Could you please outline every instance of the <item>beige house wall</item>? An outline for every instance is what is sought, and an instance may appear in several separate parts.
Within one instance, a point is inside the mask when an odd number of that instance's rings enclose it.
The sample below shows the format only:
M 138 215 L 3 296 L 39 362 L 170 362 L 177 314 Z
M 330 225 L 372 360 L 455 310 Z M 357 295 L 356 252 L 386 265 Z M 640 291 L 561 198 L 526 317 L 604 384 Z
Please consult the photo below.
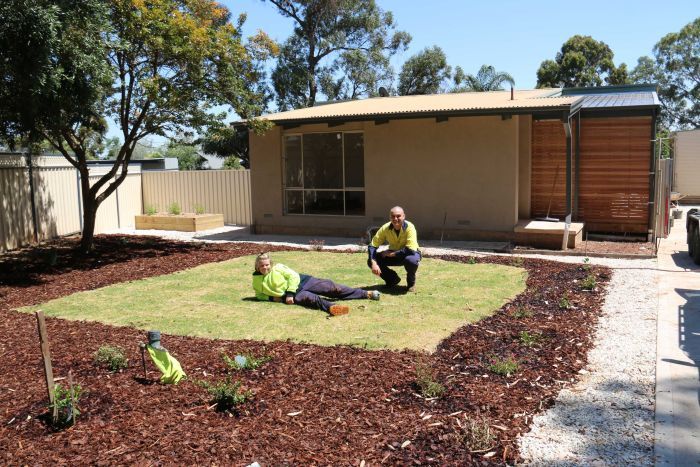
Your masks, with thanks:
M 527 219 L 531 218 L 531 200 L 530 196 L 531 190 L 531 168 L 532 128 L 532 117 L 528 115 L 519 116 L 519 125 L 518 129 L 519 133 L 519 171 L 518 178 L 519 182 L 518 189 L 518 217 L 521 219 Z
M 521 149 L 525 143 L 521 142 L 521 116 L 503 120 L 500 116 L 483 117 L 457 117 L 438 123 L 434 118 L 422 119 L 392 120 L 388 123 L 377 125 L 373 122 L 359 122 L 328 128 L 327 124 L 305 125 L 287 130 L 276 127 L 262 136 L 251 135 L 250 145 L 253 221 L 257 233 L 292 233 L 354 235 L 360 236 L 368 226 L 387 222 L 389 208 L 398 204 L 405 208 L 408 219 L 414 222 L 423 238 L 438 237 L 445 231 L 445 238 L 469 238 L 482 232 L 502 232 L 505 238 L 511 234 L 518 219 L 520 186 L 524 177 L 519 171 Z M 288 134 L 358 130 L 364 131 L 365 184 L 366 216 L 283 215 L 282 176 L 282 137 Z
M 694 130 L 690 131 L 683 131 L 676 134 L 675 141 L 674 172 L 673 191 L 679 192 L 686 197 L 686 201 L 696 202 L 700 201 L 700 130 Z

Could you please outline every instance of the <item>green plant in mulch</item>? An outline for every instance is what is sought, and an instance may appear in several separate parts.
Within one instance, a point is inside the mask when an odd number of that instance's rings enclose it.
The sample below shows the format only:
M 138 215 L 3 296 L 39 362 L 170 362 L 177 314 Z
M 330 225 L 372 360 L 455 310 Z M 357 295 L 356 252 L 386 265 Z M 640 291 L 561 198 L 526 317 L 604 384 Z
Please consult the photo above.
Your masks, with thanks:
M 56 413 L 56 418 L 51 420 L 54 428 L 62 429 L 75 424 L 76 419 L 80 413 L 78 408 L 78 404 L 82 389 L 80 385 L 74 385 L 71 387 L 64 387 L 59 384 L 55 384 L 53 392 L 54 403 L 49 404 L 49 410 Z
M 477 262 L 476 258 L 472 256 L 469 256 L 466 261 L 467 264 L 476 264 Z
M 586 278 L 582 281 L 581 285 L 584 290 L 594 290 L 597 284 L 597 283 L 596 279 L 594 275 L 589 273 Z
M 119 371 L 128 367 L 128 358 L 126 357 L 124 349 L 118 346 L 103 345 L 98 349 L 94 356 L 94 363 L 99 366 L 103 366 L 113 372 Z
M 325 243 L 325 240 L 320 239 L 320 240 L 316 239 L 312 239 L 310 240 L 309 241 L 309 249 L 313 251 L 322 251 L 324 247 Z
M 543 334 L 536 332 L 531 333 L 528 331 L 521 331 L 519 335 L 519 339 L 522 344 L 528 347 L 532 347 L 540 344 L 543 340 Z
M 524 259 L 521 257 L 512 257 L 510 261 L 510 265 L 514 267 L 523 267 L 524 263 Z
M 528 318 L 533 316 L 533 312 L 529 309 L 524 307 L 518 307 L 513 314 L 513 316 L 517 319 Z
M 222 355 L 222 359 L 229 369 L 236 371 L 247 370 L 255 370 L 273 358 L 267 354 L 260 357 L 256 357 L 251 354 L 243 354 L 241 359 L 231 358 L 223 352 Z
M 583 264 L 582 269 L 585 271 L 590 271 L 591 269 L 590 258 L 586 257 L 583 260 Z
M 559 308 L 563 310 L 571 308 L 572 306 L 571 302 L 567 294 L 566 293 L 559 299 L 558 306 Z
M 426 364 L 422 362 L 418 362 L 415 366 L 416 378 L 415 383 L 419 390 L 421 395 L 426 398 L 439 398 L 444 394 L 445 390 L 444 386 L 437 382 L 433 370 Z
M 203 205 L 199 204 L 195 204 L 194 207 L 195 214 L 200 215 L 205 213 L 205 209 Z
M 146 204 L 144 211 L 146 215 L 151 216 L 157 214 L 158 210 L 156 206 L 152 204 L 148 204 L 147 206 Z
M 173 202 L 169 204 L 167 210 L 169 214 L 174 215 L 178 215 L 182 213 L 182 210 L 180 204 L 174 201 Z
M 241 390 L 242 383 L 239 381 L 232 382 L 230 376 L 227 376 L 226 379 L 215 384 L 212 384 L 206 381 L 199 381 L 195 383 L 203 388 L 212 396 L 212 400 L 216 405 L 218 411 L 231 411 L 253 397 L 253 392 L 249 390 L 245 391 Z
M 457 418 L 457 423 L 459 427 L 458 437 L 463 444 L 472 452 L 482 452 L 493 448 L 496 442 L 496 437 L 491 428 L 487 419 L 479 416 L 473 417 L 469 417 L 465 415 L 465 419 L 462 423 Z
M 511 357 L 503 358 L 495 357 L 491 359 L 491 363 L 486 367 L 492 372 L 502 376 L 509 376 L 517 371 L 519 367 L 519 365 L 517 361 Z

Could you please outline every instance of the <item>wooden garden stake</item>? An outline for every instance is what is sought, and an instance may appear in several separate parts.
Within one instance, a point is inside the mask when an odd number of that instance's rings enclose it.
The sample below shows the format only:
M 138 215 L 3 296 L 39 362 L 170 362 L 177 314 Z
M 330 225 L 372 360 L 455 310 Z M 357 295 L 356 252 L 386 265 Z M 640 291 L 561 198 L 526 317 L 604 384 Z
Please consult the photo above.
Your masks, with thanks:
M 142 360 L 143 371 L 144 375 L 144 379 L 147 379 L 146 361 L 145 356 L 145 344 L 141 343 L 140 344 Z
M 52 417 L 54 423 L 57 419 L 58 415 L 58 408 L 54 402 L 54 380 L 51 361 L 48 337 L 46 329 L 45 321 L 43 312 L 40 310 L 35 313 L 37 320 L 40 341 L 40 345 L 44 366 L 44 370 L 48 395 L 50 404 L 53 406 Z
M 75 425 L 76 417 L 76 408 L 77 410 L 74 388 L 74 384 L 72 376 L 72 372 L 70 369 L 68 373 L 68 378 L 69 390 L 71 401 L 71 424 Z

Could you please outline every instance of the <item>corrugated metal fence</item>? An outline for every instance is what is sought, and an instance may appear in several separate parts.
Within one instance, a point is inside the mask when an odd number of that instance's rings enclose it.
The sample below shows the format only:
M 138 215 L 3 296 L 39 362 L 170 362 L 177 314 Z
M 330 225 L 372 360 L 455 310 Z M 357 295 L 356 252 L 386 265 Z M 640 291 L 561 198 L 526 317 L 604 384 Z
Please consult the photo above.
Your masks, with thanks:
M 70 163 L 61 156 L 41 156 L 33 157 L 31 167 L 27 163 L 27 157 L 19 154 L 2 154 L 0 158 L 0 251 L 15 249 L 32 242 L 35 238 L 41 241 L 82 231 L 82 212 L 79 177 L 78 172 Z M 141 213 L 141 178 L 140 167 L 130 167 L 130 173 L 117 191 L 100 205 L 96 222 L 96 233 L 134 225 L 134 215 Z M 106 168 L 96 167 L 91 169 L 90 182 L 94 183 L 106 172 Z M 33 201 L 30 180 L 30 173 L 33 184 Z
M 61 156 L 42 156 L 32 158 L 32 166 L 28 167 L 26 156 L 18 154 L 0 154 L 0 251 L 15 249 L 32 242 L 34 238 L 35 222 L 37 239 L 41 241 L 82 231 L 82 213 L 79 178 L 77 170 Z M 171 202 L 178 202 L 184 212 L 194 212 L 197 204 L 210 213 L 223 213 L 226 224 L 250 225 L 252 218 L 250 192 L 250 175 L 248 170 L 219 170 L 176 172 L 141 172 L 139 165 L 129 166 L 129 173 L 126 179 L 113 194 L 100 205 L 96 221 L 95 233 L 101 233 L 117 229 L 134 227 L 134 216 L 143 212 L 143 206 L 153 205 L 163 212 Z M 90 179 L 92 184 L 108 171 L 108 167 L 91 167 Z M 33 180 L 34 208 L 32 204 L 30 172 Z
M 250 170 L 206 170 L 204 171 L 151 171 L 143 172 L 143 203 L 145 207 L 152 206 L 159 211 L 165 212 L 171 203 L 177 202 L 184 212 L 195 212 L 197 206 L 201 206 L 207 213 L 223 213 L 225 224 L 250 225 L 252 221 L 252 216 L 250 188 Z

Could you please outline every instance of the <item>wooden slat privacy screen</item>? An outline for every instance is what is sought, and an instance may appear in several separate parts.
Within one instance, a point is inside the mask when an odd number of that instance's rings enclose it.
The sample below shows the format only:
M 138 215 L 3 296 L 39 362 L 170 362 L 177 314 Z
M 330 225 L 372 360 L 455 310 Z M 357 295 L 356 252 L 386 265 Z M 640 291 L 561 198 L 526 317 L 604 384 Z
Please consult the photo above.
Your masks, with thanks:
M 598 231 L 646 233 L 648 228 L 649 176 L 651 152 L 650 145 L 652 119 L 648 117 L 612 118 L 582 118 L 581 123 L 580 154 L 580 184 L 578 218 L 584 221 L 588 230 Z
M 566 209 L 566 137 L 564 127 L 560 120 L 534 120 L 532 126 L 531 193 L 531 214 L 533 218 L 546 216 L 551 201 L 550 217 L 564 218 Z

